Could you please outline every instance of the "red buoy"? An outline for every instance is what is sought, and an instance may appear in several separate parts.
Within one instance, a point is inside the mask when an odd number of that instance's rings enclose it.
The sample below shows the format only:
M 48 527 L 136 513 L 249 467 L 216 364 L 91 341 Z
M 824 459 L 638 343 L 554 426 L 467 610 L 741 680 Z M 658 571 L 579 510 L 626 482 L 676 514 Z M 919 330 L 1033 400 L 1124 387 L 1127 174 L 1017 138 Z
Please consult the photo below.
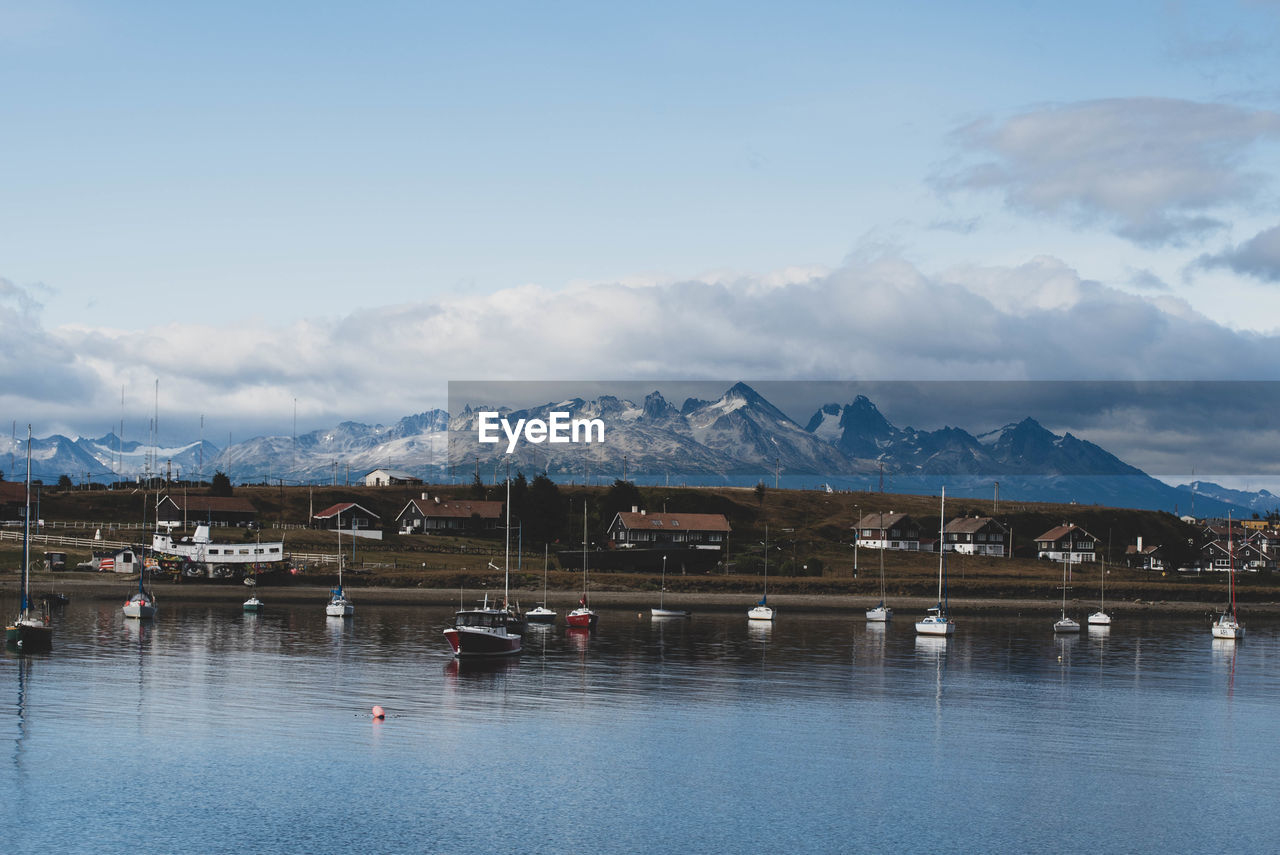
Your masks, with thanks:
M 381 720 L 385 718 L 385 712 L 383 708 L 379 705 L 372 706 L 372 715 L 374 719 Z

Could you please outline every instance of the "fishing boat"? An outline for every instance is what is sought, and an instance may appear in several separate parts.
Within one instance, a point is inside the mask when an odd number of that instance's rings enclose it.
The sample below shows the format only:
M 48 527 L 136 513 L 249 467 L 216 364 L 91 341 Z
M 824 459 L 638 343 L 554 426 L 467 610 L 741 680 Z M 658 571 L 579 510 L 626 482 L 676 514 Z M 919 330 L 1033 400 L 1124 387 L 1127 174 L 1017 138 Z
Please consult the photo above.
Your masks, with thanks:
M 529 623 L 545 625 L 554 623 L 557 613 L 547 607 L 547 587 L 548 547 L 544 544 L 544 600 L 534 608 L 526 612 L 524 616 L 526 622 Z
M 5 634 L 6 644 L 25 652 L 48 651 L 52 646 L 52 629 L 47 603 L 38 614 L 33 609 L 33 603 L 30 593 L 30 528 L 31 506 L 30 497 L 31 475 L 31 425 L 28 429 L 27 450 L 26 492 L 24 516 L 20 604 L 18 616 L 11 625 L 6 626 Z
M 579 602 L 579 606 L 566 616 L 566 622 L 569 627 L 579 629 L 590 629 L 595 627 L 598 621 L 598 615 L 589 607 L 588 598 L 588 579 L 587 556 L 588 545 L 587 532 L 587 506 L 584 499 L 583 510 L 583 592 Z
M 341 530 L 340 527 L 337 531 L 338 543 L 337 555 L 338 563 L 338 585 L 330 591 L 331 596 L 325 607 L 326 617 L 333 617 L 344 618 L 352 616 L 354 612 L 354 606 L 345 593 L 342 578 L 343 563 L 344 559 L 341 544 Z
M 1245 633 L 1245 628 L 1238 620 L 1234 582 L 1234 568 L 1233 523 L 1229 513 L 1228 520 L 1229 588 L 1230 596 L 1229 610 L 1224 610 L 1217 618 L 1211 627 L 1213 638 L 1218 639 L 1243 640 Z
M 507 500 L 506 553 L 504 572 L 504 600 L 500 607 L 490 606 L 487 593 L 481 607 L 477 609 L 460 609 L 455 615 L 454 624 L 443 632 L 455 655 L 460 658 L 502 657 L 520 653 L 522 648 L 522 634 L 523 622 L 516 611 L 509 607 L 510 497 L 510 478 L 508 474 L 507 483 Z M 491 562 L 490 568 L 497 569 Z
M 667 558 L 665 554 L 662 559 L 662 572 L 660 588 L 660 601 L 659 606 L 651 609 L 651 617 L 689 617 L 692 613 L 687 610 L 671 609 L 667 609 L 664 603 L 665 585 L 665 573 Z
M 768 528 L 767 523 L 765 527 L 764 552 L 763 579 L 762 598 L 747 613 L 748 619 L 754 621 L 772 621 L 775 617 L 775 610 L 767 604 L 767 596 Z
M 262 611 L 264 604 L 256 595 L 255 591 L 243 604 L 243 612 L 257 613 Z M 254 580 L 250 578 L 245 580 L 245 584 L 252 589 L 255 584 Z
M 1099 610 L 1087 616 L 1087 624 L 1090 626 L 1110 626 L 1112 621 L 1110 616 L 1105 611 L 1105 577 L 1107 572 L 1105 558 L 1105 554 L 1103 563 L 1102 561 L 1100 584 L 1100 599 Z
M 954 634 L 955 623 L 950 619 L 946 585 L 945 542 L 945 486 L 941 492 L 941 509 L 940 518 L 938 604 L 928 609 L 926 617 L 916 622 L 915 627 L 918 635 L 947 636 Z
M 880 548 L 880 577 L 881 597 L 878 605 L 866 611 L 866 620 L 870 622 L 883 623 L 892 618 L 892 609 L 886 606 L 886 588 L 884 564 L 884 549 Z
M 182 565 L 184 575 L 195 578 L 233 578 L 237 576 L 247 576 L 285 567 L 284 541 L 244 543 L 217 542 L 212 539 L 210 525 L 197 525 L 192 536 L 175 539 L 170 526 L 161 531 L 159 522 L 152 538 L 152 553 Z
M 1061 618 L 1055 622 L 1053 628 L 1055 633 L 1076 633 L 1080 632 L 1080 624 L 1073 619 L 1068 617 L 1065 612 L 1066 594 L 1068 589 L 1067 580 L 1068 561 L 1064 556 L 1063 565 L 1062 594 L 1062 607 Z

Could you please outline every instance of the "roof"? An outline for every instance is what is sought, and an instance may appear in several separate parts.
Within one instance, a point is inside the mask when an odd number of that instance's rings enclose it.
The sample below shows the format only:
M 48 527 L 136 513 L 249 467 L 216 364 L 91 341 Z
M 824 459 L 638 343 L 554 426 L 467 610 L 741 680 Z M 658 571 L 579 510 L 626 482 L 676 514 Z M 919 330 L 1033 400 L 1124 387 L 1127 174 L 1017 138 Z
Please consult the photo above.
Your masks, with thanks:
M 341 502 L 314 514 L 313 518 L 318 519 L 328 519 L 339 515 L 352 508 L 356 508 L 368 515 L 379 519 L 379 515 L 353 502 Z
M 179 509 L 197 513 L 207 512 L 238 513 L 257 514 L 256 509 L 248 498 L 242 497 L 215 497 L 211 496 L 168 494 L 161 501 L 169 501 Z
M 398 480 L 421 481 L 421 478 L 400 470 L 384 468 L 377 468 L 366 473 L 365 478 L 380 472 L 385 473 L 388 477 L 397 479 Z
M 443 501 L 414 499 L 410 502 L 424 517 L 443 518 L 461 518 L 468 519 L 474 516 L 489 519 L 498 519 L 502 517 L 504 505 L 503 501 L 489 500 L 451 500 Z
M 1073 532 L 1078 532 L 1092 539 L 1097 539 L 1082 528 L 1073 524 L 1064 524 L 1050 530 L 1035 538 L 1036 542 L 1045 541 L 1056 541 L 1060 540 Z
M 898 513 L 872 513 L 864 516 L 858 524 L 858 528 L 863 529 L 863 528 L 883 530 L 894 526 L 909 518 L 908 514 Z
M 725 516 L 721 514 L 683 513 L 659 513 L 619 512 L 615 518 L 626 528 L 630 530 L 646 529 L 653 530 L 658 529 L 676 531 L 697 531 L 730 532 L 730 526 Z
M 1160 545 L 1156 545 L 1144 546 L 1140 551 L 1136 544 L 1129 544 L 1126 548 L 1126 555 L 1135 555 L 1140 554 L 1145 555 L 1149 555 L 1153 554 L 1162 548 Z
M 963 517 L 954 519 L 946 524 L 945 533 L 975 533 L 992 524 L 1004 530 L 1004 526 L 992 518 L 986 517 Z

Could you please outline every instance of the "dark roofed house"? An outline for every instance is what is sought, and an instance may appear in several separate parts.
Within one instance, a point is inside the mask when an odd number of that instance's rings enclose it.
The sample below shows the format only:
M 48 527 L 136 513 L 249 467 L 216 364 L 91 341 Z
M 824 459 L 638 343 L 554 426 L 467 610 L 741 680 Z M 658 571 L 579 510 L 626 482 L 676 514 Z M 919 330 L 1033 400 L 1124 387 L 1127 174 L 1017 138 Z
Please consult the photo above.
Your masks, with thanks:
M 358 536 L 374 539 L 381 539 L 380 520 L 379 515 L 353 502 L 340 502 L 313 515 L 312 524 L 314 528 L 342 531 L 346 531 Z
M 157 505 L 156 511 L 158 524 L 173 527 L 204 525 L 225 526 L 248 526 L 257 520 L 257 511 L 249 499 L 242 497 L 214 497 L 210 496 L 173 494 L 164 496 Z
M 944 533 L 944 549 L 961 554 L 998 556 L 1003 557 L 1007 555 L 1008 531 L 1002 524 L 992 518 L 974 516 L 957 518 L 947 523 Z
M 1046 532 L 1035 539 L 1038 557 L 1056 561 L 1066 561 L 1070 563 L 1092 562 L 1097 561 L 1097 538 L 1078 526 L 1065 523 Z
M 731 527 L 723 514 L 683 513 L 650 513 L 634 508 L 631 512 L 618 512 L 607 528 L 609 538 L 617 548 L 659 548 L 669 545 L 694 549 L 723 550 Z
M 921 550 L 919 525 L 907 514 L 890 512 L 866 514 L 858 523 L 858 543 L 862 548 L 916 551 Z
M 493 533 L 502 529 L 504 503 L 500 501 L 433 498 L 424 493 L 421 499 L 412 499 L 396 517 L 396 523 L 402 533 L 432 533 L 462 535 Z
M 21 519 L 26 504 L 26 487 L 25 482 L 10 482 L 0 481 L 0 520 L 9 521 Z
M 1130 568 L 1151 571 L 1163 571 L 1165 567 L 1165 561 L 1162 547 L 1158 545 L 1144 545 L 1142 536 L 1138 536 L 1135 544 L 1130 544 L 1126 547 L 1125 562 Z
M 379 468 L 367 473 L 363 480 L 364 485 L 373 487 L 384 486 L 409 485 L 421 485 L 423 482 L 421 478 L 402 471 L 384 468 Z

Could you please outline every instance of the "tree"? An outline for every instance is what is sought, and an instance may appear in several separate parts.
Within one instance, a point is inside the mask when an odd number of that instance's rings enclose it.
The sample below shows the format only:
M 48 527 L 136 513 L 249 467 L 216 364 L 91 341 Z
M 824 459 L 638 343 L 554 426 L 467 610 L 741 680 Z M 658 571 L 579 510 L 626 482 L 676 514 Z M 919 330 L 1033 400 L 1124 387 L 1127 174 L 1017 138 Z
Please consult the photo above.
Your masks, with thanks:
M 472 498 L 477 499 L 485 499 L 486 491 L 478 471 L 477 471 L 474 476 L 471 486 L 471 490 Z
M 233 488 L 229 477 L 221 471 L 217 471 L 212 477 L 209 490 L 209 495 L 216 497 L 229 497 L 233 495 Z
M 69 490 L 73 488 L 73 484 L 71 479 L 66 473 L 59 476 L 57 483 L 58 490 Z
M 633 482 L 616 479 L 605 495 L 600 512 L 600 517 L 603 524 L 607 525 L 618 512 L 630 511 L 634 507 L 639 507 L 644 504 L 640 492 Z
M 767 489 L 764 481 L 759 481 L 754 489 L 755 496 L 759 504 L 763 504 L 766 494 Z
M 528 540 L 532 543 L 548 543 L 554 541 L 563 534 L 567 521 L 567 505 L 556 484 L 544 474 L 538 474 L 529 485 L 528 492 L 522 508 L 521 517 Z

